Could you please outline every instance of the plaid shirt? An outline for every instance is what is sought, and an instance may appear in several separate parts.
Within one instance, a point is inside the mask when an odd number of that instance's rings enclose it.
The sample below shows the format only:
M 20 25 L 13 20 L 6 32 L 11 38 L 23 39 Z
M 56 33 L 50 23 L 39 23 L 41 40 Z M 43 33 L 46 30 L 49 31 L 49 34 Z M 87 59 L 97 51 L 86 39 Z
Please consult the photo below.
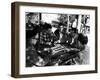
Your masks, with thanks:
M 47 30 L 48 31 L 42 31 L 40 34 L 40 43 L 43 44 L 47 44 L 47 45 L 53 41 L 53 33 L 52 33 Z

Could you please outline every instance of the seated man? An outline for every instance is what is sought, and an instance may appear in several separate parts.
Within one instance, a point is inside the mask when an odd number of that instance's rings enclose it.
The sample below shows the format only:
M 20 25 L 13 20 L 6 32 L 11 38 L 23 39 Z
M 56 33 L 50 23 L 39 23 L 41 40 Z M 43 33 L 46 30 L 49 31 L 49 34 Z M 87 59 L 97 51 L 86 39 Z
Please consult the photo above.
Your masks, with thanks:
M 67 44 L 65 47 L 66 47 L 65 51 L 66 50 L 65 52 L 61 52 L 54 55 L 53 58 L 55 58 L 60 57 L 58 59 L 60 60 L 59 65 L 64 65 L 66 63 L 67 66 L 66 60 L 67 61 L 71 59 L 72 59 L 73 62 L 71 62 L 72 64 L 76 62 L 73 61 L 73 58 L 77 57 L 80 55 L 77 53 L 85 49 L 85 46 L 88 42 L 88 37 L 83 35 L 82 33 L 78 34 L 77 31 L 77 29 L 72 29 L 71 33 L 68 35 L 68 39 L 65 40 L 69 40 L 67 42 L 68 45 L 69 43 L 69 48 Z M 67 48 L 68 48 L 68 49 L 67 50 Z
M 88 37 L 83 35 L 81 32 L 79 35 L 78 33 L 77 42 L 76 44 L 75 40 L 71 46 L 72 50 L 70 49 L 69 53 L 65 54 L 60 58 L 61 62 L 58 64 L 62 65 L 66 63 L 66 65 L 67 65 L 66 61 L 70 59 L 73 61 L 70 63 L 74 64 L 72 63 L 76 64 L 78 60 L 79 65 L 80 64 L 82 64 L 81 58 L 82 60 L 81 56 L 82 58 L 81 53 L 83 50 L 83 54 L 86 47 L 85 45 L 88 43 Z M 85 54 L 86 55 L 89 53 Z M 77 60 L 76 58 L 77 56 Z M 73 60 L 74 59 L 76 60 Z
M 52 26 L 50 24 L 46 23 L 45 23 L 41 26 L 43 27 L 40 33 L 39 42 L 38 40 L 37 47 L 37 51 L 40 56 L 44 59 L 45 63 L 46 63 L 50 60 L 50 56 L 51 54 L 50 49 L 53 45 L 53 42 L 54 36 L 51 30 L 52 28 Z
M 53 39 L 53 34 L 51 30 L 52 26 L 50 24 L 46 23 L 43 25 L 43 29 L 40 33 L 40 39 L 39 43 L 44 46 L 41 47 L 45 46 L 43 47 L 48 47 L 46 46 L 50 47 L 52 45 Z

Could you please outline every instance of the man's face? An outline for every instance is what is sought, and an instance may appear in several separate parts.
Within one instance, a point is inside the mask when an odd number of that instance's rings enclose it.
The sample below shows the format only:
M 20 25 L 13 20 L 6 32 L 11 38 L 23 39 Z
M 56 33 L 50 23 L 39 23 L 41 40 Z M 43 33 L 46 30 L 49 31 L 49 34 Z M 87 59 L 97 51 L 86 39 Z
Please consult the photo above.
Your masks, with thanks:
M 60 26 L 60 32 L 64 31 L 63 30 L 63 26 Z
M 28 16 L 29 21 L 34 24 L 38 24 L 38 16 Z
M 70 32 L 72 36 L 75 36 L 75 32 L 73 31 Z
M 51 33 L 53 31 L 50 29 L 47 30 Z

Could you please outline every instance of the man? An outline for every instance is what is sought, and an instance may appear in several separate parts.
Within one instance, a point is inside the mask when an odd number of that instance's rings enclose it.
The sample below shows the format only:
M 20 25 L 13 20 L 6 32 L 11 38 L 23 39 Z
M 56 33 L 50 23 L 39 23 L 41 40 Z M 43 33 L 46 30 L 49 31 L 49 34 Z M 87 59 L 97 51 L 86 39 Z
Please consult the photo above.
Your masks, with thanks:
M 35 17 L 37 14 L 34 13 L 29 13 L 26 15 L 26 48 L 28 48 L 30 44 L 29 42 L 32 39 L 32 37 L 35 37 L 39 31 L 39 25 L 37 25 L 37 23 L 35 23 L 36 21 L 35 18 L 32 17 Z M 33 20 L 34 19 L 34 20 Z M 34 22 L 33 22 L 34 21 Z
M 43 25 L 43 28 L 41 32 L 40 33 L 40 45 L 41 43 L 44 47 L 48 46 L 48 47 L 52 45 L 53 38 L 53 34 L 51 30 L 52 28 L 52 26 L 50 24 L 46 23 Z
M 83 61 L 85 61 L 84 63 L 87 63 L 86 60 L 84 60 L 84 58 L 83 58 L 85 56 L 86 57 L 86 55 L 88 55 L 89 54 L 88 51 L 85 49 L 86 48 L 86 45 L 88 43 L 88 37 L 81 33 L 78 34 L 76 35 L 75 33 L 73 37 L 74 38 L 74 40 L 72 40 L 72 42 L 70 44 L 72 50 L 69 51 L 69 54 L 65 54 L 61 57 L 61 60 L 62 62 L 60 63 L 60 65 L 66 64 L 66 65 L 70 63 L 66 63 L 67 60 L 69 59 L 70 60 L 71 59 L 70 66 L 71 64 L 83 64 Z M 75 37 L 75 38 L 74 38 Z M 68 57 L 69 56 L 69 57 Z
M 71 40 L 69 41 L 71 42 L 68 41 L 69 47 L 69 49 L 67 44 L 66 48 L 67 48 L 70 50 L 66 52 L 61 54 L 60 56 L 59 54 L 59 61 L 60 59 L 59 65 L 69 65 L 76 64 L 75 60 L 72 60 L 75 58 L 76 60 L 76 57 L 79 57 L 80 59 L 80 55 L 81 54 L 77 53 L 85 49 L 85 45 L 87 44 L 88 40 L 87 36 L 85 36 L 82 34 L 78 34 L 78 33 L 77 29 L 73 28 L 75 29 L 72 29 L 70 35 L 69 33 L 70 36 L 68 40 Z M 80 60 L 79 58 L 78 61 Z M 68 61 L 69 60 L 71 61 Z
M 37 51 L 38 53 L 43 59 L 45 63 L 45 64 L 49 62 L 51 53 L 50 48 L 53 46 L 54 38 L 53 32 L 51 31 L 52 27 L 51 24 L 45 23 L 41 25 L 42 29 L 39 34 L 39 40 L 36 47 L 37 47 Z
M 67 36 L 66 33 L 67 35 L 66 31 L 66 27 L 65 29 L 63 25 L 60 25 L 58 29 L 53 33 L 55 34 L 57 41 L 56 39 L 57 43 L 65 43 L 66 41 Z

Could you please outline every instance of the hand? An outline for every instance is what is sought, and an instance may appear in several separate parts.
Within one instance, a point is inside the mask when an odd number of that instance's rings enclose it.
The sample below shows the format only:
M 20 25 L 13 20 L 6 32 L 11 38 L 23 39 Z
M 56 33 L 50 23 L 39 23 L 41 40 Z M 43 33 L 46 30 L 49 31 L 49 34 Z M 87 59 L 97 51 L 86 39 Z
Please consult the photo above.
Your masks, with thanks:
M 44 51 L 46 51 L 50 50 L 50 48 L 44 48 Z

